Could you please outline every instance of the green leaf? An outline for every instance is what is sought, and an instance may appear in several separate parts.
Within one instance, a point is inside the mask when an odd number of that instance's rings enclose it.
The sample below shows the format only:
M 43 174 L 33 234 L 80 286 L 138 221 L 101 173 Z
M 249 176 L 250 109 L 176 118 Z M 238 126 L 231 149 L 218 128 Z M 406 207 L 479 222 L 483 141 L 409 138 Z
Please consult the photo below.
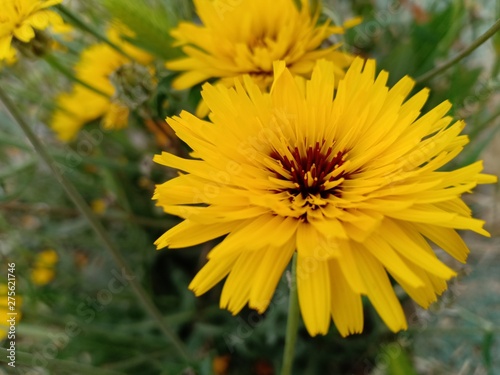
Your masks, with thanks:
M 135 33 L 135 38 L 124 38 L 135 45 L 146 50 L 155 55 L 166 60 L 174 58 L 181 55 L 181 51 L 177 48 L 172 47 L 173 39 L 170 35 L 171 28 L 177 23 L 177 18 L 174 4 L 169 2 L 155 1 L 117 0 L 105 0 L 104 5 L 115 18 L 125 24 L 129 29 Z
M 405 348 L 398 343 L 394 342 L 389 344 L 382 347 L 380 355 L 387 363 L 387 375 L 417 375 L 416 371 L 407 352 Z
M 492 74 L 493 77 L 498 77 L 500 73 L 500 34 L 498 31 L 492 38 L 492 42 L 496 56 L 495 62 L 493 67 Z M 500 17 L 500 7 L 497 3 L 496 10 L 496 14 L 494 18 L 495 19 L 499 19 Z
M 480 75 L 482 71 L 482 68 L 469 69 L 462 65 L 456 65 L 450 78 L 450 85 L 447 94 L 448 98 L 452 104 L 454 110 L 458 109 L 463 105 L 466 98 L 470 96 L 473 91 L 472 89 L 477 82 Z
M 380 59 L 380 68 L 387 70 L 391 72 L 389 82 L 392 85 L 405 75 L 409 75 L 413 77 L 417 77 L 433 68 L 436 64 L 436 60 L 440 58 L 447 58 L 450 50 L 453 44 L 457 39 L 463 29 L 465 12 L 462 2 L 449 2 L 445 8 L 437 14 L 431 10 L 427 13 L 432 17 L 428 22 L 421 24 L 414 21 L 410 26 L 410 30 L 402 35 L 399 33 L 384 33 L 385 37 L 390 39 L 384 43 L 392 43 L 391 49 L 384 51 Z
M 483 151 L 489 144 L 494 138 L 496 134 L 500 129 L 500 123 L 495 126 L 490 127 L 483 130 L 478 138 L 464 150 L 464 159 L 459 163 L 462 165 L 468 165 L 478 160 L 480 156 Z
M 447 57 L 452 45 L 456 40 L 462 31 L 464 22 L 465 10 L 462 1 L 453 1 L 441 12 L 434 15 L 431 21 L 423 25 L 416 24 L 413 29 L 412 37 L 413 50 L 417 58 L 415 76 L 419 76 L 434 67 L 436 58 L 443 57 Z
M 485 332 L 483 339 L 482 346 L 482 350 L 483 358 L 486 369 L 488 369 L 488 374 L 493 374 L 492 369 L 492 361 L 491 350 L 494 343 L 494 339 L 495 339 L 493 331 L 489 330 Z
M 456 111 L 463 107 L 469 101 L 472 96 L 474 86 L 475 86 L 482 71 L 481 68 L 470 69 L 463 65 L 459 64 L 450 69 L 451 73 L 446 81 L 434 86 L 430 96 L 424 107 L 424 111 L 428 111 L 441 103 L 445 100 L 449 100 L 453 106 L 449 114 L 453 116 L 455 115 Z
M 34 158 L 15 165 L 12 165 L 4 169 L 0 170 L 0 181 L 9 177 L 21 174 L 22 173 L 27 170 L 33 170 L 37 163 L 37 162 Z

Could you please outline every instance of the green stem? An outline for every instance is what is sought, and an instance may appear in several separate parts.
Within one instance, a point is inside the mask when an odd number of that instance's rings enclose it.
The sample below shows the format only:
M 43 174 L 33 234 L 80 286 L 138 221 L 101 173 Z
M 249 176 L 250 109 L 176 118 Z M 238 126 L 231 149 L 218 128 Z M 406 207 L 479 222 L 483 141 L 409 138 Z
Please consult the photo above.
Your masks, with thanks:
M 112 257 L 118 267 L 129 275 L 133 275 L 132 271 L 126 263 L 115 244 L 110 238 L 102 225 L 83 198 L 74 186 L 60 171 L 57 165 L 44 146 L 31 129 L 28 124 L 10 99 L 0 86 L 0 100 L 5 106 L 12 116 L 18 123 L 29 140 L 32 144 L 36 152 L 50 168 L 53 175 L 61 185 L 75 205 L 86 219 Z M 190 357 L 187 350 L 182 342 L 164 321 L 163 317 L 151 300 L 141 285 L 135 278 L 131 278 L 130 283 L 135 294 L 144 309 L 156 323 L 158 327 L 165 336 L 173 345 L 176 349 L 178 353 L 184 361 L 190 362 Z
M 485 42 L 497 32 L 500 28 L 500 18 L 489 29 L 472 43 L 472 44 L 457 55 L 448 61 L 433 69 L 417 78 L 416 79 L 417 84 L 421 84 L 426 81 L 434 77 L 442 72 L 446 70 L 473 52 L 477 48 Z
M 110 96 L 102 91 L 90 85 L 76 77 L 73 73 L 61 64 L 59 62 L 54 56 L 47 54 L 44 56 L 44 60 L 53 68 L 58 71 L 71 80 L 104 97 L 109 98 Z
M 298 299 L 296 278 L 297 258 L 297 254 L 295 254 L 292 261 L 292 270 L 290 287 L 290 291 L 288 313 L 288 318 L 286 332 L 285 345 L 283 357 L 283 362 L 281 371 L 281 375 L 291 375 L 294 359 L 295 349 L 295 345 L 297 337 L 299 321 L 299 306 Z
M 82 375 L 124 375 L 124 373 L 111 370 L 101 369 L 84 364 L 70 361 L 51 358 L 47 358 L 39 353 L 37 356 L 16 350 L 16 366 L 25 365 L 32 368 L 36 362 L 37 365 L 42 365 L 45 369 L 59 372 L 79 374 Z M 0 348 L 0 362 L 10 362 L 8 349 Z
M 89 33 L 95 37 L 99 40 L 107 44 L 121 54 L 130 59 L 135 60 L 129 55 L 121 48 L 116 44 L 109 40 L 108 38 L 96 31 L 92 28 L 84 23 L 78 16 L 73 13 L 67 8 L 60 4 L 55 6 L 64 17 L 68 21 L 79 28 Z

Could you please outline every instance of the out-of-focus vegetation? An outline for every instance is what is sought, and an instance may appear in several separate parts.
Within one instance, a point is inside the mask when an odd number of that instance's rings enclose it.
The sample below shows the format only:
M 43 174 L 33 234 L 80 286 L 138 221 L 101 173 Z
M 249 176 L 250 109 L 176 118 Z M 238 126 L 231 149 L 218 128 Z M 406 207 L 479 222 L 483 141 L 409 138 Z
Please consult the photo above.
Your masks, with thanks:
M 61 67 L 69 74 L 84 46 L 99 42 L 98 37 L 86 31 L 66 14 L 59 10 L 74 30 L 55 36 L 58 45 L 45 59 L 20 59 L 15 65 L 0 67 L 0 85 L 8 93 L 57 163 L 60 171 L 72 182 L 92 208 L 134 273 L 130 275 L 118 267 L 47 167 L 35 153 L 12 118 L 0 106 L 0 256 L 2 260 L 0 283 L 7 274 L 5 263 L 16 262 L 17 293 L 23 296 L 22 320 L 17 327 L 17 368 L 0 363 L 0 374 L 192 374 L 276 374 L 280 366 L 287 315 L 288 288 L 284 276 L 269 310 L 263 316 L 247 309 L 235 317 L 218 307 L 220 287 L 197 299 L 186 288 L 214 243 L 181 250 L 156 252 L 153 241 L 180 219 L 164 215 L 151 200 L 155 184 L 165 180 L 167 171 L 152 164 L 152 156 L 167 148 L 188 152 L 167 130 L 162 120 L 183 110 L 194 112 L 199 98 L 199 87 L 178 93 L 170 87 L 174 74 L 164 69 L 164 60 L 180 55 L 180 50 L 171 46 L 168 30 L 180 20 L 194 17 L 191 2 L 179 0 L 121 1 L 66 1 L 63 6 L 98 34 L 103 36 L 109 19 L 119 19 L 136 34 L 129 41 L 155 55 L 156 88 L 146 103 L 148 122 L 144 123 L 144 107 L 131 115 L 127 129 L 103 132 L 98 120 L 85 126 L 74 141 L 61 144 L 48 127 L 57 95 L 75 83 L 61 72 Z M 500 374 L 500 324 L 497 276 L 500 268 L 500 257 L 485 251 L 498 244 L 498 217 L 494 215 L 495 187 L 485 187 L 472 205 L 478 217 L 487 217 L 494 238 L 488 246 L 471 236 L 471 266 L 453 265 L 462 271 L 449 292 L 428 312 L 421 311 L 401 293 L 411 327 L 407 332 L 392 335 L 367 304 L 364 334 L 342 339 L 333 327 L 327 336 L 311 338 L 302 328 L 297 342 L 295 374 Z M 415 1 L 325 0 L 322 17 L 331 17 L 337 24 L 359 14 L 364 21 L 341 38 L 347 51 L 378 60 L 378 69 L 389 70 L 391 85 L 405 75 L 418 78 L 463 50 L 500 17 L 500 6 L 495 1 Z M 452 116 L 465 119 L 471 142 L 458 161 L 465 166 L 486 154 L 491 173 L 500 172 L 497 167 L 500 121 L 500 37 L 499 33 L 469 56 L 431 80 L 419 82 L 415 90 L 428 86 L 433 92 L 425 108 L 430 108 L 447 99 L 453 103 Z M 169 325 L 181 339 L 192 357 L 190 369 L 144 310 L 130 286 L 130 278 L 142 284 Z M 56 262 L 40 266 L 40 256 L 50 248 L 57 252 Z M 0 361 L 7 355 L 2 349 Z

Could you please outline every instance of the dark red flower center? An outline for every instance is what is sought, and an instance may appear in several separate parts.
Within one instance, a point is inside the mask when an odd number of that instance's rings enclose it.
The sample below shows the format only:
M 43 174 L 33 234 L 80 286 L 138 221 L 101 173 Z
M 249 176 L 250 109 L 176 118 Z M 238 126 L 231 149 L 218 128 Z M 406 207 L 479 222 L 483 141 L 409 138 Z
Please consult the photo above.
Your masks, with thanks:
M 338 190 L 338 185 L 332 188 L 326 187 L 326 183 L 345 177 L 346 173 L 344 172 L 337 174 L 333 172 L 344 164 L 346 152 L 338 151 L 335 155 L 331 146 L 324 151 L 321 143 L 317 142 L 314 146 L 309 146 L 304 155 L 300 152 L 298 147 L 293 148 L 287 147 L 292 157 L 281 155 L 275 151 L 270 154 L 291 176 L 290 180 L 296 187 L 288 190 L 292 196 L 298 196 L 300 193 L 304 199 L 309 195 L 325 198 L 332 194 L 339 195 Z M 287 181 L 287 178 L 277 173 L 277 178 Z

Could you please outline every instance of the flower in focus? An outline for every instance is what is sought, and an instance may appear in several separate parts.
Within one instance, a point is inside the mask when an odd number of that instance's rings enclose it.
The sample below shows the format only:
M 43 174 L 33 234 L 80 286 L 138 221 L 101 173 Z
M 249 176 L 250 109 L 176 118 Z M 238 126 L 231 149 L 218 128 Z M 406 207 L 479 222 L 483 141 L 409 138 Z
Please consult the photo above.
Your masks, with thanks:
M 211 111 L 209 122 L 185 112 L 167 120 L 177 135 L 193 149 L 194 160 L 187 160 L 165 152 L 155 157 L 157 163 L 183 171 L 181 175 L 158 186 L 153 197 L 165 212 L 186 219 L 162 235 L 155 243 L 159 249 L 187 247 L 227 235 L 208 255 L 208 262 L 188 286 L 197 295 L 203 294 L 227 276 L 219 304 L 236 315 L 246 304 L 262 313 L 268 307 L 276 287 L 293 254 L 297 253 L 297 284 L 300 308 L 305 325 L 311 335 L 326 334 L 332 318 L 342 336 L 363 331 L 362 296 L 366 296 L 389 328 L 394 332 L 407 327 L 405 316 L 387 275 L 392 276 L 418 304 L 426 308 L 447 288 L 447 281 L 456 273 L 438 259 L 430 246 L 430 240 L 463 263 L 469 250 L 455 230 L 466 229 L 488 236 L 482 221 L 472 217 L 461 196 L 479 184 L 496 182 L 496 176 L 482 174 L 482 161 L 449 172 L 438 170 L 459 154 L 469 139 L 461 133 L 465 124 L 446 115 L 452 105 L 446 101 L 424 114 L 420 112 L 430 92 L 426 88 L 406 100 L 414 85 L 412 78 L 404 77 L 392 88 L 387 87 L 388 72 L 383 71 L 376 77 L 374 61 L 356 58 L 343 79 L 335 85 L 335 63 L 319 60 L 309 80 L 294 76 L 282 61 L 274 65 L 274 82 L 269 94 L 265 93 L 247 76 L 233 88 L 204 85 L 202 95 Z
M 261 0 L 240 0 L 235 6 L 223 5 L 217 1 L 195 0 L 196 11 L 203 25 L 183 22 L 171 33 L 187 56 L 167 63 L 167 69 L 184 72 L 172 83 L 175 89 L 185 89 L 212 78 L 227 86 L 232 86 L 236 77 L 240 77 L 244 74 L 249 74 L 263 90 L 272 83 L 273 61 L 278 60 L 285 61 L 289 70 L 294 74 L 309 76 L 317 59 L 324 58 L 334 62 L 334 70 L 337 77 L 344 76 L 344 69 L 352 60 L 351 56 L 338 50 L 340 43 L 322 49 L 322 43 L 333 34 L 342 34 L 345 28 L 331 25 L 328 21 L 317 26 L 319 12 L 312 16 L 308 0 L 301 0 L 299 10 L 293 0 L 280 0 L 272 2 Z
M 48 8 L 62 2 L 62 0 L 4 0 L 0 6 L 0 61 L 6 59 L 12 61 L 12 57 L 15 53 L 12 45 L 13 39 L 23 43 L 29 43 L 36 35 L 36 30 L 43 30 L 50 26 L 56 26 L 63 23 L 61 16 Z
M 119 129 L 127 126 L 130 107 L 129 109 L 128 103 L 123 103 L 117 89 L 111 80 L 114 76 L 128 72 L 137 70 L 136 66 L 149 64 L 152 60 L 152 56 L 140 49 L 126 42 L 121 38 L 121 34 L 129 34 L 126 29 L 114 27 L 108 31 L 108 38 L 122 49 L 133 60 L 117 51 L 107 44 L 101 43 L 94 45 L 83 51 L 79 62 L 75 67 L 75 74 L 78 79 L 90 85 L 95 91 L 76 83 L 71 92 L 60 94 L 57 99 L 57 109 L 52 116 L 51 127 L 62 141 L 71 141 L 85 124 L 103 116 L 103 128 L 108 129 Z
M 18 295 L 11 297 L 13 299 L 9 299 L 9 290 L 7 284 L 0 284 L 0 341 L 4 340 L 7 336 L 9 331 L 10 325 L 9 319 L 15 317 L 16 321 L 16 325 L 20 321 L 21 317 L 21 312 L 22 298 Z M 17 315 L 9 315 L 9 313 L 17 313 Z M 14 310 L 11 309 L 14 308 Z
M 33 267 L 31 271 L 31 278 L 32 282 L 36 285 L 41 286 L 45 285 L 49 283 L 54 279 L 55 275 L 55 266 L 59 259 L 58 255 L 56 251 L 52 249 L 48 249 L 41 252 L 36 256 Z

